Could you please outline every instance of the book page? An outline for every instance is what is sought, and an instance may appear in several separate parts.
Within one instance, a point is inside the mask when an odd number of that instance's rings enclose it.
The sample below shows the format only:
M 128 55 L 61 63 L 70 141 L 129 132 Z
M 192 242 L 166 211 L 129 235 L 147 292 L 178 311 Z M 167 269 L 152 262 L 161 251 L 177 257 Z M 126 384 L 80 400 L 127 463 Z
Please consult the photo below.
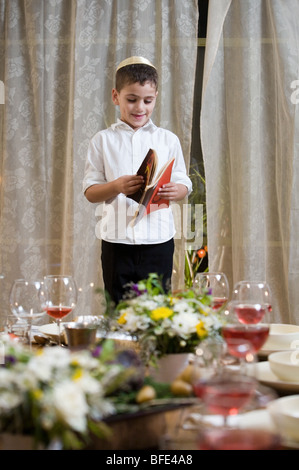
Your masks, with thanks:
M 161 198 L 158 194 L 159 189 L 165 184 L 171 181 L 171 175 L 174 162 L 174 158 L 167 162 L 161 170 L 157 179 L 151 186 L 147 187 L 143 198 L 141 201 L 140 205 L 133 222 L 134 225 L 145 215 L 156 210 L 169 207 L 169 200 L 167 199 Z
M 144 180 L 143 185 L 139 189 L 139 190 L 132 194 L 126 196 L 131 199 L 136 200 L 139 204 L 144 195 L 145 190 L 148 185 L 152 184 L 153 177 L 155 173 L 157 165 L 157 157 L 156 153 L 153 149 L 149 149 L 149 150 L 143 161 L 136 174 L 143 176 Z

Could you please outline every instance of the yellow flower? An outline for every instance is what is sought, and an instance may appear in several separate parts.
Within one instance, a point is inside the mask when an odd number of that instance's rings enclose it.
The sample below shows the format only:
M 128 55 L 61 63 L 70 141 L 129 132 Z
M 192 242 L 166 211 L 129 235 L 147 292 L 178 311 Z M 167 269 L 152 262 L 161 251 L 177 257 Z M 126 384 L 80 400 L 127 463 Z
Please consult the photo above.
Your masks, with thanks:
M 119 317 L 118 322 L 120 324 L 125 324 L 127 322 L 126 317 L 127 313 L 125 312 Z
M 209 312 L 206 307 L 202 306 L 198 308 L 199 313 L 205 316 L 208 316 L 209 314 Z
M 196 329 L 198 337 L 202 339 L 203 338 L 207 336 L 207 331 L 205 327 L 203 322 L 201 321 L 196 325 Z
M 83 372 L 81 368 L 77 368 L 74 373 L 72 377 L 73 380 L 75 381 L 80 380 L 83 374 Z
M 36 389 L 32 391 L 32 395 L 34 400 L 40 400 L 42 398 L 43 394 L 42 390 L 40 389 Z
M 158 307 L 158 308 L 151 311 L 151 318 L 156 321 L 158 321 L 158 320 L 170 317 L 173 313 L 173 310 L 167 307 Z

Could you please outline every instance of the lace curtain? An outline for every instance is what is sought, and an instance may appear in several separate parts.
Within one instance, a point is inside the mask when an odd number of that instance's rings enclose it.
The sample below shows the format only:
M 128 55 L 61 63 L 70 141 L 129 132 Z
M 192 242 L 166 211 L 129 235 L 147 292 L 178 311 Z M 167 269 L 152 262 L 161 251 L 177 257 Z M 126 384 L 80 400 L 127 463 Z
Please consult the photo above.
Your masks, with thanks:
M 298 112 L 299 92 L 298 71 L 299 49 L 298 30 L 299 4 L 298 0 L 220 0 L 210 0 L 205 63 L 201 120 L 201 134 L 206 176 L 209 258 L 210 270 L 222 270 L 227 273 L 231 288 L 235 282 L 243 279 L 264 280 L 269 282 L 273 297 L 273 322 L 297 323 L 299 319 L 299 252 L 298 236 L 299 230 L 299 127 Z
M 1 305 L 7 304 L 8 293 L 13 280 L 18 277 L 37 278 L 49 273 L 73 273 L 81 292 L 77 314 L 98 313 L 93 308 L 95 287 L 102 287 L 100 259 L 100 243 L 95 234 L 98 219 L 97 206 L 87 202 L 82 193 L 82 181 L 88 141 L 97 131 L 110 125 L 118 117 L 117 110 L 112 103 L 111 96 L 116 65 L 130 55 L 142 55 L 154 62 L 160 72 L 160 85 L 158 101 L 153 120 L 158 125 L 170 129 L 179 136 L 188 168 L 190 149 L 193 95 L 196 63 L 198 9 L 196 0 L 159 0 L 22 0 L 0 0 L 0 84 L 5 86 L 5 104 L 0 104 L 1 210 L 1 271 L 5 277 L 1 282 Z M 182 282 L 184 245 L 179 239 L 176 256 L 176 283 Z

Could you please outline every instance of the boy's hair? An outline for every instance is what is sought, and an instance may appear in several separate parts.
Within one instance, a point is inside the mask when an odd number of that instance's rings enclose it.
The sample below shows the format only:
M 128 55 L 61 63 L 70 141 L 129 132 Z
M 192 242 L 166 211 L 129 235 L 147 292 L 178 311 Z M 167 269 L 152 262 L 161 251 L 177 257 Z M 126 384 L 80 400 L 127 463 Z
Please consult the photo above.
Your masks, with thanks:
M 122 67 L 117 70 L 115 80 L 115 88 L 119 93 L 124 86 L 138 82 L 143 85 L 148 82 L 155 86 L 156 90 L 158 90 L 158 75 L 157 70 L 153 67 L 146 64 L 133 64 Z

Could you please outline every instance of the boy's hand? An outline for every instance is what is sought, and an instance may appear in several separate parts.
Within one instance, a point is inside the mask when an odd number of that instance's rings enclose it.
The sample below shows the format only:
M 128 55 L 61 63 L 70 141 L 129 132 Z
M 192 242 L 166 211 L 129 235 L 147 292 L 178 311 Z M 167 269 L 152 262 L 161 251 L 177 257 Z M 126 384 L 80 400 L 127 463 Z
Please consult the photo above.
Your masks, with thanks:
M 141 187 L 143 183 L 143 177 L 138 175 L 126 175 L 119 177 L 117 180 L 117 184 L 119 193 L 122 193 L 126 195 L 134 194 Z
M 185 197 L 187 193 L 187 189 L 185 185 L 177 183 L 172 182 L 168 182 L 170 183 L 165 184 L 159 189 L 158 194 L 159 197 L 172 201 L 178 201 L 184 198 Z

